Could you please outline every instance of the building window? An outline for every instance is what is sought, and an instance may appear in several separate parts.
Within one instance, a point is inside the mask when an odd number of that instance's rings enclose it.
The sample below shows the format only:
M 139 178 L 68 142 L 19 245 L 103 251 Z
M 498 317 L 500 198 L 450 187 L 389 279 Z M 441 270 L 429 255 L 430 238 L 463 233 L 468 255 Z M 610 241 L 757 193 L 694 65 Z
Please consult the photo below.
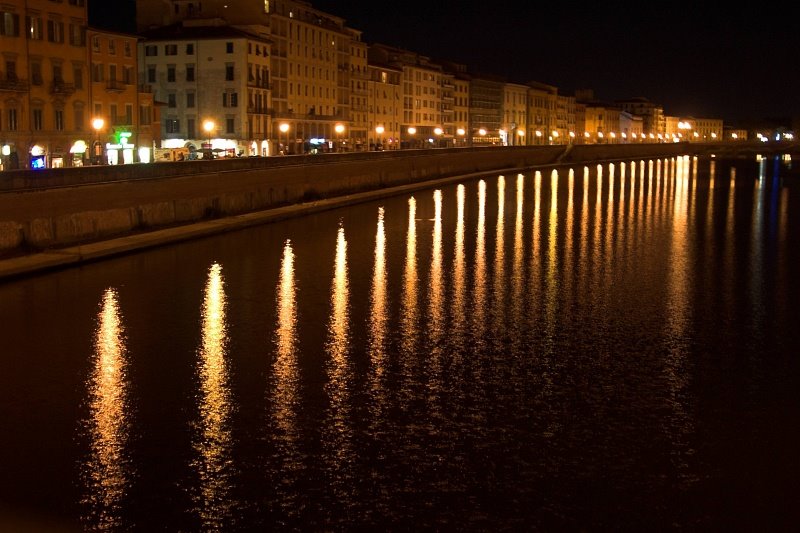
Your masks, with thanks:
M 176 70 L 175 66 L 168 66 L 167 71 L 167 81 L 170 82 L 175 82 L 176 80 Z
M 14 13 L 6 12 L 0 12 L 0 35 L 14 37 L 19 36 L 20 32 L 19 23 L 19 15 Z
M 145 55 L 153 57 L 158 55 L 158 47 L 155 45 L 148 45 L 146 46 L 145 47 Z
M 148 68 L 147 75 L 147 79 L 148 83 L 155 83 L 156 81 L 156 68 L 153 66 L 149 67 Z
M 177 107 L 176 100 L 176 94 L 172 93 L 168 95 L 168 107 L 173 108 Z
M 64 26 L 63 22 L 56 21 L 52 20 L 48 20 L 47 25 L 48 42 L 60 43 L 64 43 Z
M 84 115 L 82 106 L 76 106 L 74 110 L 75 122 L 75 127 L 76 131 L 83 131 L 84 127 Z
M 69 29 L 70 40 L 70 44 L 74 46 L 84 46 L 86 42 L 86 32 L 85 27 L 75 24 L 70 24 Z
M 233 42 L 226 42 L 226 53 L 233 53 L 234 51 L 234 47 Z
M 194 55 L 194 44 L 192 43 L 187 43 L 186 46 L 186 55 Z
M 189 108 L 194 108 L 195 106 L 195 93 L 193 92 L 187 92 L 186 95 L 186 107 Z
M 63 110 L 56 109 L 54 114 L 55 124 L 55 129 L 58 131 L 64 131 L 64 123 Z
M 129 41 L 124 41 L 124 53 L 125 57 L 131 57 L 131 45 Z
M 230 63 L 226 64 L 225 71 L 225 76 L 226 81 L 233 81 L 234 79 L 234 65 Z
M 125 104 L 125 124 L 128 125 L 132 125 L 133 123 L 132 117 L 133 111 L 133 105 L 131 104 Z
M 116 44 L 114 39 L 109 39 L 108 44 L 108 51 L 109 55 L 115 55 L 116 53 Z
M 235 127 L 234 129 L 235 123 L 235 119 L 233 118 L 226 118 L 226 133 L 230 134 L 234 133 Z
M 191 65 L 186 65 L 186 81 L 192 82 L 195 81 L 195 69 L 193 64 Z
M 197 137 L 196 135 L 195 120 L 194 118 L 187 118 L 187 138 L 193 139 Z
M 146 105 L 141 105 L 139 110 L 140 114 L 139 121 L 140 125 L 150 125 L 152 121 L 152 114 L 151 107 Z
M 43 79 L 41 67 L 41 64 L 37 62 L 33 62 L 30 66 L 31 70 L 31 83 L 38 86 L 43 84 Z
M 133 75 L 133 68 L 129 66 L 124 66 L 123 69 L 123 80 L 122 80 L 124 83 L 129 85 L 133 83 L 134 76 Z
M 43 113 L 42 109 L 32 109 L 32 130 L 39 131 L 43 129 Z
M 109 65 L 109 81 L 113 82 L 118 80 L 117 79 L 116 65 Z
M 170 134 L 179 133 L 180 129 L 179 120 L 177 119 L 166 119 L 165 123 L 166 133 Z
M 9 131 L 16 131 L 18 127 L 17 116 L 17 110 L 14 108 L 9 109 L 7 114 L 8 118 L 7 122 L 8 126 L 7 126 Z
M 177 45 L 175 44 L 167 44 L 169 45 L 165 45 L 165 55 L 170 56 L 178 55 L 177 54 Z
M 100 82 L 104 81 L 104 71 L 103 64 L 97 63 L 93 64 L 93 68 L 92 81 L 96 82 Z
M 74 84 L 76 89 L 83 89 L 83 84 L 82 67 L 73 67 L 73 74 Z
M 234 92 L 230 94 L 230 106 L 233 107 L 238 107 L 238 93 Z
M 44 36 L 43 35 L 43 22 L 42 18 L 34 16 L 28 16 L 27 19 L 28 35 L 31 40 L 42 40 Z

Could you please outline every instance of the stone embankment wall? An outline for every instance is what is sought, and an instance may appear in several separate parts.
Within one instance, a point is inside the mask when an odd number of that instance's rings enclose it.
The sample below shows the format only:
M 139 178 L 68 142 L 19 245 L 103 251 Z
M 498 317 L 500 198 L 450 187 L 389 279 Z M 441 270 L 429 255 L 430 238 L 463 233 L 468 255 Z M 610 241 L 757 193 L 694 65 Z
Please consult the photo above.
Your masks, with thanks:
M 8 172 L 0 173 L 0 255 L 10 255 L 107 239 L 127 234 L 268 209 L 279 206 L 352 193 L 422 182 L 445 177 L 540 167 L 646 157 L 666 157 L 697 152 L 696 148 L 686 145 L 609 145 L 439 149 L 431 150 L 298 156 L 147 164 Z

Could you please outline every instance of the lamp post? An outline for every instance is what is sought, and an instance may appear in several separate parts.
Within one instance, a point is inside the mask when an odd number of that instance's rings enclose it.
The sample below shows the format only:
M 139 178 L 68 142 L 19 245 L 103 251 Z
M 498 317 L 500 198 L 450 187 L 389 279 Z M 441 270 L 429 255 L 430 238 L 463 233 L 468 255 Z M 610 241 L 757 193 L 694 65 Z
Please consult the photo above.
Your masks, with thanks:
M 536 144 L 541 144 L 543 134 L 541 130 L 536 130 L 535 132 L 536 140 Z
M 208 140 L 207 145 L 206 151 L 204 151 L 203 159 L 208 158 L 210 159 L 213 156 L 212 151 L 212 147 L 211 140 L 212 134 L 215 128 L 215 123 L 211 120 L 205 120 L 203 123 L 203 129 L 206 133 L 206 136 Z
M 339 123 L 337 123 L 334 129 L 337 135 L 337 148 L 336 152 L 341 151 L 341 141 L 340 137 L 343 132 L 345 128 L 343 124 Z
M 443 131 L 441 127 L 437 127 L 434 129 L 434 133 L 436 136 L 437 141 L 436 142 L 436 147 L 441 147 L 440 140 Z
M 382 125 L 378 125 L 375 129 L 376 133 L 378 136 L 378 141 L 376 145 L 376 150 L 383 150 L 382 137 L 383 134 L 385 130 L 383 126 Z
M 458 136 L 462 137 L 462 142 L 465 135 L 465 129 L 463 128 L 458 128 L 456 132 Z M 454 145 L 456 142 L 454 138 L 454 140 Z M 463 145 L 463 142 L 462 143 Z
M 283 134 L 287 134 L 286 139 L 286 144 L 284 145 L 282 141 L 282 138 L 279 134 L 279 143 L 281 146 L 280 154 L 285 155 L 288 151 L 288 136 L 287 131 L 288 133 L 290 127 L 288 123 L 282 122 L 279 126 L 279 131 Z
M 484 138 L 487 133 L 487 130 L 484 128 L 479 128 L 478 133 L 481 138 L 480 144 L 484 144 Z
M 410 137 L 410 141 L 411 148 L 415 148 L 415 140 L 414 136 L 417 132 L 416 128 L 412 126 L 407 128 L 407 131 Z
M 93 150 L 93 154 L 94 164 L 98 165 L 102 163 L 101 162 L 103 152 L 102 145 L 99 139 L 99 135 L 100 131 L 104 128 L 105 122 L 103 118 L 97 117 L 92 120 L 92 126 L 95 131 L 95 140 Z

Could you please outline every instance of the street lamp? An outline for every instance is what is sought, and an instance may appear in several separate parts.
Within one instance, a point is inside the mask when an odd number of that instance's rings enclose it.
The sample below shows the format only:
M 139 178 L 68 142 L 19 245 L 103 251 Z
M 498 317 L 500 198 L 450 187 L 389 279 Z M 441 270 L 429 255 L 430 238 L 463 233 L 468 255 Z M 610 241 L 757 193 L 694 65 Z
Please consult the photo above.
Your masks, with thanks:
M 282 122 L 279 126 L 279 131 L 284 134 L 287 134 L 286 140 L 286 144 L 284 145 L 281 140 L 279 135 L 279 143 L 281 147 L 280 153 L 285 155 L 288 151 L 288 136 L 287 132 L 288 132 L 290 127 L 288 123 Z
M 97 117 L 92 120 L 92 126 L 95 131 L 94 156 L 94 164 L 101 164 L 102 152 L 102 145 L 99 139 L 99 132 L 104 128 L 105 122 L 103 118 Z
M 465 129 L 463 128 L 458 128 L 456 132 L 458 136 L 460 136 L 463 138 L 465 135 Z M 454 138 L 454 142 L 455 144 L 455 140 Z
M 543 135 L 541 130 L 536 130 L 535 133 L 536 139 L 537 137 L 536 144 L 540 144 L 541 142 L 542 135 Z
M 341 142 L 340 137 L 345 128 L 343 124 L 339 123 L 337 123 L 334 128 L 337 135 L 337 152 L 341 150 Z
M 417 131 L 415 127 L 411 126 L 407 128 L 407 132 L 410 138 L 410 146 L 411 148 L 415 148 L 415 142 L 414 135 L 415 135 Z
M 440 140 L 439 140 L 443 132 L 443 131 L 441 127 L 437 127 L 434 129 L 434 133 L 437 137 L 437 141 L 436 143 L 438 148 L 440 145 Z
M 519 145 L 521 146 L 525 144 L 524 141 L 525 131 L 521 129 L 517 129 L 517 134 L 519 138 Z
M 375 129 L 376 133 L 378 136 L 378 143 L 376 146 L 376 150 L 382 150 L 383 148 L 382 140 L 382 136 L 385 130 L 383 126 L 382 125 L 378 125 Z
M 213 154 L 211 150 L 212 149 L 211 140 L 212 134 L 215 128 L 215 124 L 213 120 L 205 120 L 203 123 L 203 129 L 206 133 L 206 136 L 208 140 L 207 145 L 207 152 L 204 152 L 204 158 L 211 158 Z

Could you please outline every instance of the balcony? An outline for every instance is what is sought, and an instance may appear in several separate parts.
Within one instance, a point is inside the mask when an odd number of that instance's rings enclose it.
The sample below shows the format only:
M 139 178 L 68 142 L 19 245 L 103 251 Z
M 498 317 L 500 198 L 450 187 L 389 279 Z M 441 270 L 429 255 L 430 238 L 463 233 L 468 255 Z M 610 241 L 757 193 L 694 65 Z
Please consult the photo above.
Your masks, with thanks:
M 247 111 L 248 114 L 261 115 L 273 115 L 273 108 L 254 106 L 248 106 Z
M 51 86 L 50 90 L 50 94 L 60 96 L 71 96 L 75 91 L 75 85 L 70 83 L 66 83 L 62 81 L 54 81 Z
M 125 91 L 128 85 L 122 81 L 116 80 L 108 80 L 106 84 L 106 91 L 112 93 L 120 93 Z
M 263 80 L 249 80 L 246 86 L 253 88 L 260 88 L 264 89 L 271 90 L 271 85 L 269 81 Z
M 0 91 L 21 92 L 27 92 L 29 87 L 27 80 L 18 79 L 17 77 L 12 79 L 8 79 L 0 80 Z

